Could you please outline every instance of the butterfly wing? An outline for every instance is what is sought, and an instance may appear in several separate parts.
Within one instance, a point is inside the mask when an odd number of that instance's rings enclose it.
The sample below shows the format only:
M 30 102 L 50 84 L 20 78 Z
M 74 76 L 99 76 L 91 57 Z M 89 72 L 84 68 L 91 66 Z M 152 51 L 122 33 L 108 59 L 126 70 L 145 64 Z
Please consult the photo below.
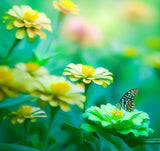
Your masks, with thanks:
M 120 104 L 123 109 L 130 112 L 134 110 L 135 106 L 134 99 L 138 91 L 138 89 L 134 88 L 136 89 L 132 89 L 125 93 L 120 100 L 119 104 Z

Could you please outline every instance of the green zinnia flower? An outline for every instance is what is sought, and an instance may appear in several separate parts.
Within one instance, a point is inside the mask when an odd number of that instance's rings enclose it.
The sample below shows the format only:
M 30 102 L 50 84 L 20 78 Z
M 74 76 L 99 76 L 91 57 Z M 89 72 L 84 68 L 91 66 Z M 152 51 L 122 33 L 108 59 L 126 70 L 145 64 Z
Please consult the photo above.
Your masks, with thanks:
M 149 117 L 147 113 L 141 111 L 135 110 L 132 112 L 128 112 L 122 109 L 122 110 L 117 109 L 116 106 L 110 105 L 112 104 L 109 104 L 105 105 L 101 105 L 99 109 L 99 107 L 92 107 L 87 110 L 83 115 L 83 118 L 86 118 L 88 123 L 82 124 L 82 128 L 90 132 L 106 132 L 111 133 L 115 135 L 121 136 L 126 135 L 133 134 L 134 137 L 144 136 L 148 136 L 149 134 L 149 132 L 153 132 L 154 130 L 150 128 L 149 127 Z

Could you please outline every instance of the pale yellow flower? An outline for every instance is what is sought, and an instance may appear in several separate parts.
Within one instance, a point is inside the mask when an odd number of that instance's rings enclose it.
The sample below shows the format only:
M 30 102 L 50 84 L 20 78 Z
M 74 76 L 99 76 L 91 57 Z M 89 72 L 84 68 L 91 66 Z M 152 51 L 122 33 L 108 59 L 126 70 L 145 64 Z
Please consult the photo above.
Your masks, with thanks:
M 18 95 L 14 89 L 12 89 L 12 86 L 14 82 L 13 77 L 13 71 L 7 66 L 0 66 L 0 101 L 2 101 L 7 97 L 17 97 Z
M 107 85 L 111 85 L 110 84 L 113 80 L 112 73 L 110 72 L 106 69 L 101 67 L 97 68 L 96 69 L 91 66 L 87 65 L 77 64 L 70 63 L 72 64 L 70 64 L 66 67 L 64 72 L 63 73 L 64 76 L 69 76 L 69 78 L 71 81 L 75 81 L 79 83 L 80 84 L 90 84 L 91 82 L 95 82 L 94 83 L 99 85 L 103 85 L 103 87 L 107 87 Z
M 49 74 L 46 68 L 37 64 L 32 62 L 27 62 L 29 63 L 20 63 L 16 64 L 16 68 L 23 71 L 28 73 L 29 74 L 34 77 L 39 76 L 48 75 Z
M 158 16 L 158 12 L 155 7 L 147 4 L 147 3 L 136 1 L 129 1 L 131 2 L 126 2 L 122 4 L 120 12 L 120 14 L 124 15 L 122 17 L 126 19 L 134 22 L 145 23 L 150 23 L 155 21 L 156 19 L 157 21 Z
M 60 0 L 59 4 L 57 1 L 53 1 L 53 5 L 55 9 L 56 8 L 59 12 L 61 12 L 65 14 L 78 14 L 78 10 L 79 12 L 77 5 L 75 5 L 72 1 L 68 0 Z
M 39 117 L 46 117 L 46 115 L 44 111 L 40 110 L 40 108 L 29 106 L 31 105 L 21 105 L 23 106 L 19 106 L 21 107 L 16 110 L 18 111 L 13 111 L 7 115 L 3 117 L 5 118 L 3 119 L 6 119 L 10 117 L 11 117 L 11 123 L 14 124 L 20 124 L 24 123 L 25 120 L 28 119 L 32 122 L 36 121 L 36 118 Z
M 61 106 L 59 107 L 64 111 L 68 111 L 70 110 L 70 106 L 68 105 L 76 105 L 83 109 L 83 103 L 85 100 L 85 95 L 84 97 L 81 93 L 85 92 L 84 91 L 84 89 L 82 87 L 75 85 L 68 81 L 63 77 L 60 77 L 48 75 L 49 76 L 45 75 L 47 76 L 40 77 L 36 79 L 40 82 L 38 83 L 42 83 L 41 87 L 31 94 L 34 95 L 39 96 L 40 103 L 42 106 L 45 105 L 44 102 L 47 102 L 53 107 Z
M 50 26 L 51 21 L 50 20 L 44 13 L 38 12 L 30 7 L 26 5 L 18 6 L 14 5 L 7 13 L 7 15 L 3 16 L 4 22 L 9 19 L 10 21 L 7 23 L 6 28 L 6 29 L 10 30 L 15 29 L 17 29 L 16 34 L 17 35 L 15 35 L 17 39 L 23 39 L 27 33 L 28 39 L 34 39 L 36 36 L 36 34 L 40 36 L 41 39 L 45 38 L 45 33 L 41 31 L 43 30 L 41 29 L 45 29 L 49 31 L 52 31 L 51 24 Z

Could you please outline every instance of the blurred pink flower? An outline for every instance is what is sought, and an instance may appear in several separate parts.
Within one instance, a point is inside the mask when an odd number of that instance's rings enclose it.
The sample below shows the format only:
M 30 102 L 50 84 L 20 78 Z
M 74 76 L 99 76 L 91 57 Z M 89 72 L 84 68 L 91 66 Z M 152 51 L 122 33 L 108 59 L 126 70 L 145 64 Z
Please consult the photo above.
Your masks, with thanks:
M 72 18 L 67 18 L 67 19 L 64 24 L 61 31 L 62 36 L 63 36 L 79 43 L 84 46 L 96 46 L 102 44 L 103 38 L 103 37 L 102 33 L 98 27 L 90 23 L 87 19 L 80 17 L 70 17 Z

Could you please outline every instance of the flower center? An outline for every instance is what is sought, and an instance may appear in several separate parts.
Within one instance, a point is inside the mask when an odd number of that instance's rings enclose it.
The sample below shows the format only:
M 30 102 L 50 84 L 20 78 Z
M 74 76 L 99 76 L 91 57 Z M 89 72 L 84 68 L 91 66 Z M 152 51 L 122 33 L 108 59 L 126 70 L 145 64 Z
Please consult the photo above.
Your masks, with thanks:
M 111 118 L 115 120 L 121 119 L 123 116 L 123 112 L 122 111 L 118 109 L 115 109 L 111 111 Z
M 29 10 L 25 12 L 24 15 L 25 20 L 30 21 L 28 22 L 32 22 L 36 19 L 39 18 L 38 12 L 34 10 Z
M 70 85 L 68 83 L 64 82 L 58 82 L 56 83 L 51 83 L 51 89 L 52 89 L 54 94 L 58 95 L 62 95 L 66 93 L 66 92 L 70 90 Z
M 62 0 L 60 1 L 60 5 L 61 5 L 67 8 L 74 8 L 75 6 L 75 4 L 69 0 Z
M 31 116 L 32 112 L 32 107 L 28 105 L 22 105 L 21 107 L 17 109 L 17 113 L 18 113 L 23 116 Z
M 3 68 L 0 68 L 0 84 L 11 83 L 9 82 L 13 81 L 12 72 L 11 70 L 7 70 Z
M 30 62 L 26 64 L 27 69 L 31 71 L 35 71 L 39 69 L 41 67 L 39 65 L 35 63 Z
M 82 73 L 89 77 L 92 77 L 94 74 L 95 70 L 92 66 L 86 65 L 82 65 Z

